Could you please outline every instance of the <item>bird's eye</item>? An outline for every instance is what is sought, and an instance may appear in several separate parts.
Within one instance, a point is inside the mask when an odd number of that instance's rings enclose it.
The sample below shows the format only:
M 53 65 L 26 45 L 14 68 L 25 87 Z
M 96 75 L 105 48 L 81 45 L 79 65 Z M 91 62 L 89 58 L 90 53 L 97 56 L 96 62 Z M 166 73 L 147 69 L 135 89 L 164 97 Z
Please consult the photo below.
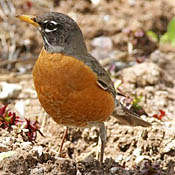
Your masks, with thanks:
M 57 30 L 57 23 L 54 21 L 45 21 L 43 26 L 46 33 L 47 32 L 51 32 Z
M 45 29 L 52 30 L 56 28 L 56 24 L 50 22 L 46 23 L 45 28 Z

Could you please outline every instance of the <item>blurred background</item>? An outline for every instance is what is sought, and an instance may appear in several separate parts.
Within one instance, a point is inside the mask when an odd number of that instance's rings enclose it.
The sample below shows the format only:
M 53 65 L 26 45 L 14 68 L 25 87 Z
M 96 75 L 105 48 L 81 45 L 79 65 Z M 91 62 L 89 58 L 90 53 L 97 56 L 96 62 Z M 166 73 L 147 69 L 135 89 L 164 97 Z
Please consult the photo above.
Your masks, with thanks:
M 29 64 L 25 65 L 27 68 L 20 68 L 20 63 L 28 60 L 32 61 L 37 58 L 39 52 L 42 46 L 42 42 L 39 34 L 36 33 L 36 29 L 26 24 L 22 23 L 15 18 L 16 14 L 40 15 L 50 11 L 55 11 L 64 13 L 72 17 L 79 25 L 83 32 L 89 50 L 93 55 L 99 59 L 103 59 L 109 57 L 116 57 L 116 59 L 121 56 L 119 52 L 129 53 L 131 55 L 123 56 L 126 59 L 130 59 L 134 55 L 136 59 L 141 56 L 146 57 L 152 53 L 160 46 L 158 41 L 162 35 L 166 34 L 168 24 L 173 18 L 175 11 L 174 3 L 170 0 L 161 0 L 157 1 L 147 0 L 71 0 L 37 0 L 39 1 L 31 0 L 32 1 L 22 0 L 15 1 L 9 0 L 0 0 L 0 22 L 1 26 L 0 31 L 0 46 L 1 71 L 5 71 L 4 68 L 20 72 L 29 70 Z M 147 34 L 145 33 L 149 32 L 149 39 Z M 11 64 L 7 62 L 11 60 Z M 156 40 L 158 42 L 152 42 Z

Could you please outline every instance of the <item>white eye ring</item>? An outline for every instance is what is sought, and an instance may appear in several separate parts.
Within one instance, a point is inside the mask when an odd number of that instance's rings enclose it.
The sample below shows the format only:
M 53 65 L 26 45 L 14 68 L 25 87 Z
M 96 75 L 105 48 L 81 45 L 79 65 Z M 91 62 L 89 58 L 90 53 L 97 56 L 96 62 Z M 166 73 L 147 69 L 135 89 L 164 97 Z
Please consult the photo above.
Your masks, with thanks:
M 55 25 L 59 24 L 55 21 L 51 21 L 49 22 Z
M 52 21 L 49 22 L 53 24 L 55 25 L 59 24 L 57 22 L 52 20 Z M 46 20 L 43 22 L 44 24 L 48 23 L 48 20 Z
M 46 29 L 43 30 L 48 33 L 51 32 L 56 31 L 58 29 L 56 28 L 55 28 L 51 30 L 46 28 Z
M 48 33 L 51 32 L 58 30 L 57 29 L 57 27 L 56 27 L 52 29 L 45 28 L 44 31 Z M 54 21 L 49 21 L 49 23 L 55 25 L 55 27 L 58 23 Z M 48 22 L 48 20 L 46 20 L 45 19 L 44 24 L 47 24 Z

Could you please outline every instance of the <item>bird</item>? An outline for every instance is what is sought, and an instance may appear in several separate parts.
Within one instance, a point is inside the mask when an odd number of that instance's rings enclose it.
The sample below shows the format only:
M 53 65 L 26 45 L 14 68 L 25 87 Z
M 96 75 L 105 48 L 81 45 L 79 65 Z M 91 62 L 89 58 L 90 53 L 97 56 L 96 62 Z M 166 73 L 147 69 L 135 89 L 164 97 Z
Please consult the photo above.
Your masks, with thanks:
M 36 27 L 39 31 L 43 40 L 43 47 L 32 71 L 34 84 L 37 95 L 41 105 L 50 117 L 51 116 L 56 123 L 66 126 L 67 128 L 61 143 L 59 153 L 61 153 L 63 144 L 68 128 L 73 127 L 88 127 L 95 126 L 99 128 L 99 142 L 100 146 L 97 152 L 97 157 L 101 165 L 103 164 L 105 144 L 106 140 L 106 130 L 104 122 L 112 115 L 122 124 L 134 126 L 140 126 L 147 127 L 152 125 L 149 122 L 142 120 L 138 114 L 133 112 L 120 102 L 116 97 L 121 94 L 116 91 L 110 76 L 97 59 L 96 59 L 88 52 L 81 29 L 78 25 L 72 18 L 65 14 L 57 12 L 49 12 L 39 16 L 23 15 L 17 15 L 16 17 L 23 21 Z

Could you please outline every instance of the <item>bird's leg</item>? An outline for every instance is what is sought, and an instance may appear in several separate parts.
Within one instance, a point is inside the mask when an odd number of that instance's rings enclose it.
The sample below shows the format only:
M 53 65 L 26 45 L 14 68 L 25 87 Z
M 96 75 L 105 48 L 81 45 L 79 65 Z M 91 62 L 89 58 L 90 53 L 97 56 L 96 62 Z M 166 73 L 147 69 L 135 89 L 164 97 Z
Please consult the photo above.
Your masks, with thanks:
M 63 145 L 68 132 L 68 127 L 65 128 L 67 129 L 65 129 L 63 137 L 61 143 L 59 151 L 59 156 L 61 156 L 62 152 Z
M 98 144 L 97 157 L 99 161 L 101 166 L 102 166 L 104 154 L 105 145 L 106 137 L 106 130 L 105 126 L 103 122 L 100 122 L 99 125 L 99 135 Z

